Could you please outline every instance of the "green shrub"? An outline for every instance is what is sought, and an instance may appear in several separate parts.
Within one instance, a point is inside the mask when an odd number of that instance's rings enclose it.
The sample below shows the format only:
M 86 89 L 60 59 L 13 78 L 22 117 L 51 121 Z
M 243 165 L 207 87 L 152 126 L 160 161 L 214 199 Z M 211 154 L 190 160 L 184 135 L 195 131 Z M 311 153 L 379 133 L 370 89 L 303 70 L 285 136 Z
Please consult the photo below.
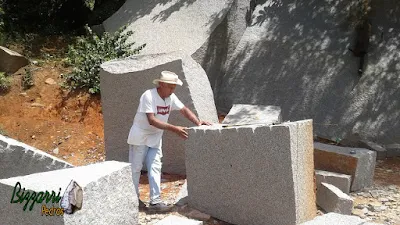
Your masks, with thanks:
M 96 94 L 100 92 L 100 77 L 99 79 L 100 66 L 103 62 L 118 58 L 121 58 L 129 56 L 133 54 L 137 54 L 145 47 L 145 43 L 131 51 L 131 47 L 136 43 L 127 43 L 127 39 L 134 33 L 132 31 L 124 32 L 127 27 L 123 27 L 112 35 L 108 33 L 104 33 L 101 38 L 94 34 L 88 26 L 85 27 L 88 33 L 87 37 L 79 37 L 75 45 L 69 47 L 67 55 L 67 64 L 74 66 L 73 72 L 72 72 L 62 77 L 66 79 L 63 86 L 70 89 L 83 89 L 92 94 Z
M 7 76 L 4 72 L 0 72 L 0 92 L 3 92 L 8 91 L 11 86 L 11 78 Z
M 22 86 L 24 90 L 26 90 L 30 88 L 34 85 L 34 80 L 31 68 L 30 67 L 26 67 L 28 68 L 25 68 L 25 74 L 22 76 L 21 81 L 21 86 Z

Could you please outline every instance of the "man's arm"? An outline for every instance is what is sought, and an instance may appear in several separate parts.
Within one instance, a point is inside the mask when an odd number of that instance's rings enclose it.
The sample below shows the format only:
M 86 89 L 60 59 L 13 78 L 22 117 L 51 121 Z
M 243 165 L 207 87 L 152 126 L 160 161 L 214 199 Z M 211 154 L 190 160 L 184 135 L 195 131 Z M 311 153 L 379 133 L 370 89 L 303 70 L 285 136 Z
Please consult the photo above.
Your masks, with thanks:
M 146 113 L 150 125 L 163 130 L 168 130 L 173 132 L 177 134 L 183 138 L 186 139 L 188 138 L 188 133 L 184 130 L 187 128 L 179 126 L 175 126 L 171 124 L 163 122 L 155 117 L 154 113 Z
M 185 117 L 196 125 L 198 126 L 203 125 L 211 125 L 211 123 L 204 121 L 199 120 L 195 114 L 188 108 L 186 106 L 184 107 L 179 111 L 185 116 Z

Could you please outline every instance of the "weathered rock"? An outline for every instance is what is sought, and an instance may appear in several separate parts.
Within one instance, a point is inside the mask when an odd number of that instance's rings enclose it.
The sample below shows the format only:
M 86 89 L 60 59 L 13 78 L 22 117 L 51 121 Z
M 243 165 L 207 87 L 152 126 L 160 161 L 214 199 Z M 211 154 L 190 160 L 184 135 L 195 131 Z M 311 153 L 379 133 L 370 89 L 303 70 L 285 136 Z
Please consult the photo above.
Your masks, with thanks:
M 57 84 L 57 83 L 54 79 L 50 78 L 47 78 L 45 81 L 46 84 L 53 85 Z
M 154 225 L 158 225 L 193 225 L 202 225 L 203 223 L 202 221 L 198 221 L 185 218 L 173 215 L 171 215 L 161 220 Z
M 400 144 L 390 144 L 386 146 L 387 152 L 387 157 L 395 157 L 400 156 Z
M 188 130 L 190 138 L 185 141 L 186 151 L 187 179 L 189 198 L 189 206 L 222 220 L 234 224 L 272 224 L 276 225 L 285 224 L 297 224 L 312 219 L 316 214 L 314 183 L 312 121 L 308 120 L 276 125 L 262 125 L 240 126 L 228 128 L 224 128 L 220 125 L 196 127 Z
M 258 105 L 238 104 L 234 104 L 229 112 L 224 119 L 222 123 L 225 124 L 277 124 L 282 122 L 281 111 L 280 107 L 276 106 L 264 106 Z
M 366 220 L 364 220 L 356 216 L 343 215 L 335 213 L 328 213 L 321 216 L 319 216 L 312 220 L 301 224 L 302 225 L 334 225 L 373 225 L 373 223 L 366 222 Z M 379 224 L 374 224 L 377 225 Z
M 70 168 L 74 166 L 69 163 L 64 161 L 44 152 L 10 138 L 5 137 L 0 134 L 0 179 L 5 178 L 27 175 L 33 173 L 43 172 L 60 169 Z
M 62 224 L 69 225 L 100 224 L 98 225 L 114 224 L 129 225 L 138 223 L 138 201 L 132 181 L 131 170 L 129 163 L 124 163 L 112 161 L 85 166 L 28 175 L 26 176 L 9 178 L 0 180 L 0 204 L 4 206 L 0 210 L 0 218 L 2 218 L 2 224 L 31 224 L 54 225 Z M 75 181 L 83 188 L 83 201 L 82 208 L 76 211 L 72 214 L 65 213 L 61 216 L 44 216 L 42 213 L 43 206 L 48 208 L 59 207 L 58 201 L 52 202 L 46 202 L 31 204 L 34 201 L 18 203 L 10 203 L 14 187 L 19 188 L 16 184 L 20 181 L 20 188 L 31 193 L 35 192 L 40 196 L 39 192 L 54 191 L 57 196 L 59 192 L 61 197 L 71 180 Z M 26 210 L 23 210 L 25 203 L 27 206 Z
M 186 205 L 188 202 L 188 194 L 187 185 L 187 181 L 185 181 L 185 182 L 182 186 L 178 194 L 176 199 L 175 200 L 175 205 L 180 206 Z
M 173 53 L 169 54 L 147 55 L 133 57 L 126 59 L 112 61 L 102 64 L 102 71 L 100 72 L 102 100 L 102 107 L 104 122 L 104 127 L 106 158 L 108 160 L 128 161 L 128 150 L 127 137 L 130 129 L 139 103 L 140 97 L 146 89 L 156 87 L 152 83 L 153 79 L 159 78 L 161 71 L 166 70 L 172 71 L 178 74 L 180 78 L 184 83 L 182 87 L 177 87 L 175 93 L 179 99 L 201 119 L 214 123 L 218 123 L 216 110 L 213 99 L 213 94 L 207 76 L 201 66 L 197 63 L 189 56 L 182 55 L 179 53 Z M 163 171 L 176 174 L 185 174 L 185 162 L 183 140 L 173 132 L 165 132 L 163 138 Z M 190 121 L 185 118 L 178 112 L 172 112 L 168 122 L 172 124 L 189 127 L 194 125 Z
M 366 187 L 372 186 L 373 182 L 374 171 L 376 162 L 376 152 L 370 150 L 358 148 L 353 148 L 341 147 L 314 142 L 314 157 L 315 169 L 328 171 L 350 175 L 352 176 L 352 180 L 351 191 L 356 191 Z
M 351 215 L 353 207 L 353 200 L 346 194 L 336 187 L 330 184 L 324 183 L 320 183 L 322 184 L 318 186 L 317 193 L 317 204 L 323 209 L 327 212 L 333 212 L 347 215 Z
M 351 180 L 351 176 L 349 175 L 342 174 L 331 172 L 326 171 L 316 170 L 316 178 L 317 188 L 322 182 L 327 183 L 333 185 L 338 188 L 343 192 L 347 194 L 350 192 Z
M 40 103 L 35 103 L 37 102 L 33 103 L 32 102 L 31 107 L 43 108 L 46 106 Z
M 209 220 L 211 218 L 210 215 L 207 214 L 199 211 L 197 210 L 191 210 L 193 211 L 189 212 L 187 216 L 194 219 L 205 221 Z
M 367 141 L 361 140 L 358 147 L 363 148 L 369 149 L 374 151 L 377 152 L 377 159 L 385 159 L 387 155 L 387 150 L 383 147 L 380 145 L 370 141 Z
M 16 52 L 2 46 L 0 46 L 0 72 L 14 73 L 20 69 L 20 68 L 25 66 L 29 64 L 29 61 L 23 56 Z

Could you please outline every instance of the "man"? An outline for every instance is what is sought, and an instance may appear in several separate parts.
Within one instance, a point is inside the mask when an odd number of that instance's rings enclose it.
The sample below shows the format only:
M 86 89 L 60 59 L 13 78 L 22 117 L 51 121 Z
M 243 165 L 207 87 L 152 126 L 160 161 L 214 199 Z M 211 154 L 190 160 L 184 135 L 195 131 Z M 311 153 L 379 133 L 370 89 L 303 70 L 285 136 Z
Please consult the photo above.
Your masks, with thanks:
M 179 110 L 183 115 L 197 126 L 204 125 L 212 125 L 208 122 L 199 120 L 194 113 L 181 102 L 174 93 L 176 85 L 182 86 L 182 82 L 175 73 L 168 71 L 162 71 L 159 79 L 156 79 L 152 82 L 157 85 L 157 88 L 149 89 L 142 94 L 140 101 L 134 120 L 133 124 L 130 130 L 127 142 L 129 145 L 129 160 L 132 166 L 132 176 L 136 192 L 139 196 L 138 184 L 139 185 L 140 174 L 144 160 L 147 166 L 150 190 L 150 200 L 149 209 L 156 211 L 168 211 L 172 206 L 167 205 L 161 201 L 161 190 L 160 186 L 161 180 L 162 136 L 164 130 L 172 131 L 184 139 L 188 138 L 188 134 L 185 127 L 173 125 L 168 123 L 169 114 L 173 110 Z M 139 208 L 143 209 L 146 205 L 139 199 Z

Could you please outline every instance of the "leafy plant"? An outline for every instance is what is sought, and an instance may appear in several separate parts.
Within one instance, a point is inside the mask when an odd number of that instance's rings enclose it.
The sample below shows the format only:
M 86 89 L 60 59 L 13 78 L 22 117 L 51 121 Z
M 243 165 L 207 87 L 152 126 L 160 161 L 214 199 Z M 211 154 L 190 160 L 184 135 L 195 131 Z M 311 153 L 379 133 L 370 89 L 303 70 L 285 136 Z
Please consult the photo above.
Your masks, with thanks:
M 0 72 L 0 92 L 3 92 L 8 91 L 11 86 L 11 78 L 7 76 L 4 72 Z
M 31 68 L 29 67 L 27 68 L 25 68 L 25 74 L 22 76 L 21 81 L 21 86 L 22 86 L 24 90 L 31 88 L 34 84 L 34 80 Z
M 123 32 L 126 30 L 126 26 L 120 29 L 112 35 L 108 33 L 104 33 L 100 39 L 88 26 L 84 26 L 89 35 L 83 37 L 79 37 L 75 45 L 70 45 L 67 55 L 67 64 L 71 65 L 75 67 L 72 72 L 64 76 L 65 80 L 63 86 L 69 89 L 84 89 L 92 94 L 96 94 L 100 92 L 100 77 L 99 79 L 100 66 L 103 62 L 118 58 L 126 57 L 134 54 L 138 54 L 145 46 L 144 44 L 132 50 L 132 46 L 136 43 L 128 43 L 127 40 L 133 33 L 132 31 Z

